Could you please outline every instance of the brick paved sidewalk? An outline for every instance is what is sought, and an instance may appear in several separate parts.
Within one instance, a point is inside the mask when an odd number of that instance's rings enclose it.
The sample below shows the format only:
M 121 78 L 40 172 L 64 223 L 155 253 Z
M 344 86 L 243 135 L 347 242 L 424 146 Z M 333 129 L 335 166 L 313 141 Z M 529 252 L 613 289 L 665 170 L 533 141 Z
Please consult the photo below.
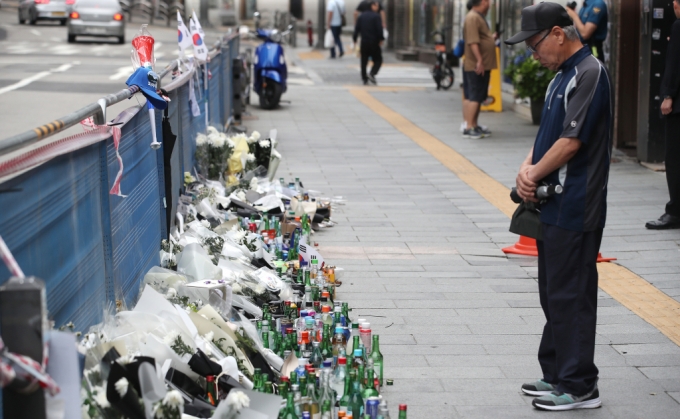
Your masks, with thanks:
M 394 386 L 383 388 L 394 418 L 397 414 L 397 403 L 409 404 L 409 418 L 512 418 L 551 415 L 531 408 L 531 398 L 520 394 L 521 383 L 541 377 L 536 354 L 544 319 L 538 303 L 535 258 L 507 257 L 500 249 L 518 238 L 507 231 L 509 219 L 418 145 L 357 100 L 347 89 L 333 80 L 335 73 L 345 85 L 355 70 L 356 59 L 303 61 L 291 58 L 315 85 L 293 85 L 283 97 L 293 102 L 270 112 L 249 108 L 258 119 L 246 122 L 249 127 L 264 132 L 277 127 L 283 159 L 278 176 L 300 176 L 306 187 L 348 199 L 332 216 L 340 224 L 315 236 L 324 257 L 345 269 L 339 297 L 354 307 L 353 316 L 366 318 L 381 337 L 381 349 L 385 357 L 385 377 L 394 379 Z M 559 414 L 564 417 L 639 418 L 680 416 L 680 348 L 648 323 L 600 291 L 596 363 L 600 369 L 601 409 Z M 619 262 L 676 299 L 680 293 L 680 231 L 654 232 L 645 231 L 643 222 L 660 216 L 666 197 L 664 175 L 648 171 L 625 159 L 612 165 L 609 214 L 602 253 L 619 258 Z M 479 121 L 494 130 L 494 137 L 481 140 L 463 140 L 458 131 L 461 122 L 460 91 L 437 92 L 430 88 L 423 90 L 375 91 L 371 95 L 459 152 L 498 181 L 512 187 L 517 168 L 531 146 L 536 128 L 510 112 L 482 116 Z M 409 74 L 426 67 L 414 64 Z

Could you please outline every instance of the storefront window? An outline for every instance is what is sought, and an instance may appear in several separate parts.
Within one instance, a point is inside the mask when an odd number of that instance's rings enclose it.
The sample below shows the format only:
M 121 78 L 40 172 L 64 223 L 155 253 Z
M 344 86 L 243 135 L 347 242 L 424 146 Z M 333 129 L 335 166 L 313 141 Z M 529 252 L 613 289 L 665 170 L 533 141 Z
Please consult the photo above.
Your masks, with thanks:
M 452 0 L 416 0 L 417 9 L 413 11 L 415 15 L 414 24 L 414 31 L 416 35 L 416 42 L 420 45 L 433 45 L 432 32 L 445 27 L 447 20 L 447 13 L 450 9 L 449 5 L 452 4 Z

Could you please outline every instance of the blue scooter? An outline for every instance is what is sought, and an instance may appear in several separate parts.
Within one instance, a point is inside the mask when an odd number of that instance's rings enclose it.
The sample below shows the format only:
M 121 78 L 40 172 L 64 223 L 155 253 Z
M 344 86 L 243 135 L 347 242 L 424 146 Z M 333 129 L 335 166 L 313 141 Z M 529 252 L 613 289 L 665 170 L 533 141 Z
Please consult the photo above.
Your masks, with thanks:
M 253 59 L 253 87 L 255 92 L 259 95 L 261 108 L 266 109 L 274 109 L 279 105 L 281 96 L 287 89 L 287 67 L 284 55 L 284 51 L 281 45 L 283 38 L 290 33 L 293 27 L 291 24 L 284 33 L 274 29 L 262 29 L 258 28 L 255 33 L 256 38 L 264 40 L 264 43 L 258 46 L 255 51 Z

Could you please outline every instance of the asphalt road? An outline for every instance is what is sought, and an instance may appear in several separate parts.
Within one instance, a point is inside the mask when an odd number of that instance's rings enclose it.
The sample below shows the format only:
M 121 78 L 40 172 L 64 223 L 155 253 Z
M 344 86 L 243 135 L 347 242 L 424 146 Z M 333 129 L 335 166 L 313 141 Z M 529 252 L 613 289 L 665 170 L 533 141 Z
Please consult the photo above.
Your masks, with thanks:
M 142 18 L 133 18 L 133 22 L 126 25 L 126 44 L 118 45 L 115 38 L 79 38 L 76 44 L 67 44 L 67 28 L 56 23 L 40 22 L 33 26 L 18 24 L 17 9 L 3 7 L 0 11 L 0 140 L 33 128 L 65 115 L 98 99 L 107 94 L 116 92 L 125 87 L 125 81 L 132 72 L 130 42 L 142 25 Z M 169 26 L 150 26 L 149 30 L 156 40 L 155 52 L 158 71 L 178 56 L 176 23 Z M 131 99 L 109 108 L 107 117 L 110 119 L 124 109 L 135 104 L 137 100 Z M 218 32 L 207 31 L 206 41 L 209 46 L 217 40 Z M 82 128 L 74 127 L 67 132 L 77 133 L 82 132 Z M 140 96 L 139 101 L 143 103 L 144 99 Z

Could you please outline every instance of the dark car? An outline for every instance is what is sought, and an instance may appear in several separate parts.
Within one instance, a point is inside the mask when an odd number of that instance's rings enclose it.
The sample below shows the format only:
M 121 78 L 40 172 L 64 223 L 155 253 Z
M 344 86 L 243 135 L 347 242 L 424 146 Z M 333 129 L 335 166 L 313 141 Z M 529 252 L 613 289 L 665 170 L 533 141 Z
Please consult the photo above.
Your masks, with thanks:
M 18 20 L 21 25 L 27 21 L 33 26 L 39 20 L 54 20 L 59 21 L 63 26 L 67 23 L 70 7 L 76 0 L 21 0 L 19 4 L 18 13 Z
M 116 37 L 120 44 L 125 43 L 125 21 L 122 9 L 117 0 L 77 0 L 71 10 L 68 21 L 68 42 L 71 43 L 75 42 L 77 36 Z

